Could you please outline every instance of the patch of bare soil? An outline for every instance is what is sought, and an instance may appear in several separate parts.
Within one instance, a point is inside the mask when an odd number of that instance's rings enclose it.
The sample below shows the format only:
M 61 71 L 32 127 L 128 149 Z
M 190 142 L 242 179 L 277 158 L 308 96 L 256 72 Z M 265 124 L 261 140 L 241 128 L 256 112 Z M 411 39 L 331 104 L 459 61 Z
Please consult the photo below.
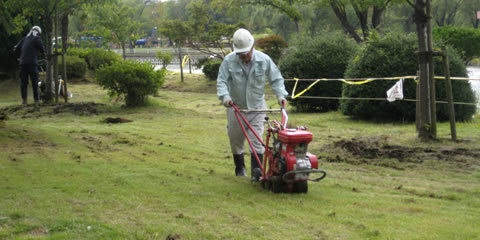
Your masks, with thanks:
M 33 104 L 23 105 L 16 105 L 7 107 L 0 109 L 0 112 L 13 116 L 24 118 L 46 116 L 63 113 L 69 113 L 80 116 L 85 116 L 98 115 L 106 105 L 92 102 L 77 102 L 75 103 L 70 103 L 48 104 L 40 104 L 39 108 L 36 108 Z
M 469 168 L 473 165 L 480 165 L 480 149 L 470 149 L 451 147 L 439 146 L 435 148 L 409 147 L 389 144 L 385 135 L 378 137 L 368 137 L 362 138 L 342 139 L 322 147 L 322 151 L 330 154 L 325 160 L 329 162 L 344 162 L 355 165 L 366 164 L 382 166 L 402 170 L 406 168 L 410 168 L 429 160 L 435 160 L 447 162 L 463 169 Z
M 114 117 L 108 117 L 104 119 L 103 122 L 108 123 L 116 124 L 117 123 L 124 123 L 133 122 L 133 120 L 125 119 L 126 118 Z

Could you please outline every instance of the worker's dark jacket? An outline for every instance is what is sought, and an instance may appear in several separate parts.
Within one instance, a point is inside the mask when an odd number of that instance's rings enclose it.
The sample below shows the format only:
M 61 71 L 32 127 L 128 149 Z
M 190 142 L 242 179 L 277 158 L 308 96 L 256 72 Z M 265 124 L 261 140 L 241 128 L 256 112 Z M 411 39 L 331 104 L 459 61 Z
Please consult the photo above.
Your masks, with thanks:
M 41 40 L 40 36 L 33 36 L 33 34 L 29 36 L 24 38 L 17 44 L 16 48 L 20 48 L 16 51 L 20 50 L 19 53 L 20 61 L 20 65 L 29 64 L 37 64 L 37 52 L 40 51 L 43 56 L 45 56 L 45 52 L 42 40 Z

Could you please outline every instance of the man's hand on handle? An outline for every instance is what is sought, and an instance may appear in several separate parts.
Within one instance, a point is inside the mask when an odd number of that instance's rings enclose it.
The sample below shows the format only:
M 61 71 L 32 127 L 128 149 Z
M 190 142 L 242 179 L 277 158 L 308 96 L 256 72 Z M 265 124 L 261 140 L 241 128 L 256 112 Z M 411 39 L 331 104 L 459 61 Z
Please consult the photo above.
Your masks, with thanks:
M 283 107 L 286 107 L 286 103 L 287 103 L 286 99 L 283 97 L 278 97 L 277 101 L 278 99 L 278 104 Z
M 223 101 L 223 105 L 226 107 L 231 107 L 231 104 L 234 102 L 229 98 L 228 98 Z

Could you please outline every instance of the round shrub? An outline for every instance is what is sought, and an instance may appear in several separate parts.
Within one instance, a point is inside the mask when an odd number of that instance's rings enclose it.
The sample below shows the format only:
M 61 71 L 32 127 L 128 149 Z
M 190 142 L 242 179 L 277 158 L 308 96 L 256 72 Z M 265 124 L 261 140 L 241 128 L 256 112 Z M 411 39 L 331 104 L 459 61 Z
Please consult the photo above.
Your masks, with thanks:
M 72 56 L 76 56 L 81 58 L 87 61 L 88 53 L 88 49 L 80 48 L 68 48 L 67 51 L 67 55 Z
M 69 48 L 67 51 L 67 55 L 73 56 L 77 56 L 84 59 L 88 65 L 88 69 L 95 71 L 103 65 L 110 65 L 114 62 L 123 60 L 121 56 L 112 51 L 99 48 Z
M 167 51 L 163 52 L 164 51 L 158 51 L 157 53 L 157 57 L 162 63 L 163 68 L 165 68 L 170 64 L 173 59 L 173 56 L 171 52 Z
M 279 60 L 282 55 L 282 51 L 286 48 L 288 47 L 288 45 L 286 41 L 281 37 L 277 35 L 273 35 L 265 38 L 260 39 L 256 41 L 256 47 L 257 47 L 263 52 L 270 56 L 275 63 L 278 63 Z
M 81 78 L 84 77 L 87 69 L 87 64 L 84 59 L 80 58 L 81 57 L 75 56 L 65 55 L 66 63 L 67 77 Z M 59 73 L 62 74 L 63 72 L 63 62 L 61 57 L 59 57 L 59 67 L 58 65 Z
M 350 60 L 355 53 L 358 47 L 355 43 L 342 34 L 336 35 L 327 35 L 311 39 L 306 39 L 300 42 L 296 48 L 292 50 L 281 59 L 279 66 L 283 76 L 288 79 L 296 78 L 303 79 L 334 78 L 343 78 L 344 72 Z M 331 99 L 298 98 L 291 100 L 291 105 L 295 107 L 297 111 L 311 112 L 314 111 L 324 112 L 332 110 L 337 110 L 339 106 L 339 100 Z M 325 97 L 341 97 L 342 82 L 334 81 L 321 81 L 304 94 L 304 96 Z M 296 94 L 314 83 L 310 81 L 299 81 L 296 88 Z M 291 93 L 295 84 L 295 81 L 285 81 L 287 90 Z
M 209 80 L 215 81 L 217 78 L 219 70 L 221 63 L 221 61 L 215 60 L 211 60 L 204 63 L 202 71 Z
M 106 50 L 99 48 L 92 48 L 88 50 L 87 57 L 87 62 L 90 70 L 96 71 L 98 69 L 102 66 L 105 65 L 110 65 L 114 63 L 122 60 L 121 56 L 112 51 Z
M 118 61 L 108 66 L 104 66 L 98 69 L 96 73 L 96 78 L 99 84 L 109 91 L 109 96 L 121 96 L 125 97 L 126 105 L 130 107 L 138 106 L 144 104 L 147 96 L 150 95 L 156 94 L 159 88 L 163 85 L 165 78 L 166 70 L 162 69 L 157 71 L 154 70 L 150 63 L 140 63 L 132 61 Z
M 349 65 L 345 73 L 345 78 L 387 77 L 415 75 L 419 68 L 416 54 L 417 48 L 416 36 L 412 34 L 408 35 L 397 33 L 391 33 L 382 38 L 371 38 L 364 47 Z M 361 119 L 372 120 L 405 121 L 415 121 L 416 106 L 415 102 L 403 101 L 390 102 L 386 101 L 358 100 L 341 100 L 341 110 L 343 114 Z M 378 80 L 362 85 L 344 85 L 342 95 L 346 98 L 385 98 L 387 90 L 394 85 L 395 81 Z M 476 102 L 471 85 L 466 81 L 452 81 L 453 97 L 455 102 Z M 449 54 L 451 76 L 467 77 L 466 68 L 458 54 L 451 48 Z M 455 105 L 456 120 L 462 121 L 469 120 L 475 112 L 475 106 L 465 105 Z M 403 89 L 404 99 L 416 99 L 416 83 L 412 80 L 404 80 Z M 436 80 L 436 93 L 437 101 L 446 101 L 445 84 L 443 80 Z M 437 104 L 437 120 L 442 121 L 448 120 L 448 113 L 446 104 Z M 435 76 L 443 76 L 443 66 L 441 57 L 434 57 Z

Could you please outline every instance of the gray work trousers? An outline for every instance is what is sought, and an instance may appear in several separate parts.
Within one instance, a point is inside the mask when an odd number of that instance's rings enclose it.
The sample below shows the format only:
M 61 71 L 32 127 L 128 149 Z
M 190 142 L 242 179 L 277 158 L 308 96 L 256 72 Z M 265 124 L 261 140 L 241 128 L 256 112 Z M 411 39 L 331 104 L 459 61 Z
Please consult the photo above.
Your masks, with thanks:
M 235 115 L 234 109 L 230 107 L 231 108 L 227 108 L 227 126 L 230 143 L 232 154 L 238 155 L 243 154 L 244 150 L 245 142 L 246 138 L 241 128 Z M 250 124 L 256 133 L 262 138 L 264 130 L 266 113 L 242 113 Z M 256 153 L 263 154 L 265 150 L 262 144 L 255 136 L 252 132 L 239 116 L 242 123 L 244 127 Z M 252 148 L 251 150 L 249 146 L 249 150 L 252 154 Z

